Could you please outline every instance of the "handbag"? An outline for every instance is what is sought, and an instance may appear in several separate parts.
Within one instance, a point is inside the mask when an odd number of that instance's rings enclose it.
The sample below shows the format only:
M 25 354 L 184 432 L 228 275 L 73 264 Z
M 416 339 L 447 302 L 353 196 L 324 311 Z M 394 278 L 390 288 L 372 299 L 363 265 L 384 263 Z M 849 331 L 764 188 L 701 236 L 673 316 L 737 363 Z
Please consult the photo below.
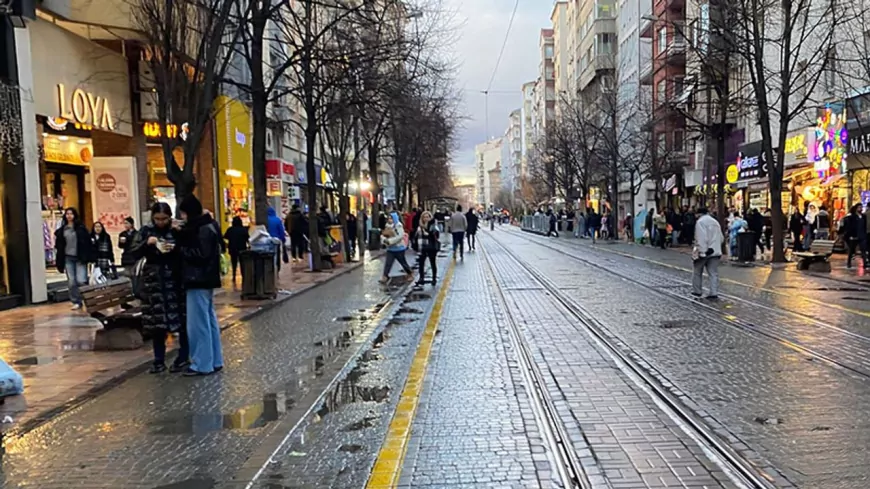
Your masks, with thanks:
M 91 275 L 89 279 L 88 284 L 92 286 L 97 285 L 102 285 L 107 283 L 108 279 L 103 273 L 99 266 L 94 266 Z

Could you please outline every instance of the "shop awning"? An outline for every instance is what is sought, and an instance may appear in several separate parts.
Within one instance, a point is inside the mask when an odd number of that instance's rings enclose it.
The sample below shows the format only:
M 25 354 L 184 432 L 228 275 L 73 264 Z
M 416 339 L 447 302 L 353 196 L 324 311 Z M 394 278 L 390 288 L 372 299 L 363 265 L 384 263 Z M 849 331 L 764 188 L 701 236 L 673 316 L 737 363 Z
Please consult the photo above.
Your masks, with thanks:
M 843 174 L 838 174 L 830 177 L 823 181 L 820 185 L 822 187 L 826 187 L 831 186 L 838 182 L 841 179 L 845 177 L 845 175 Z

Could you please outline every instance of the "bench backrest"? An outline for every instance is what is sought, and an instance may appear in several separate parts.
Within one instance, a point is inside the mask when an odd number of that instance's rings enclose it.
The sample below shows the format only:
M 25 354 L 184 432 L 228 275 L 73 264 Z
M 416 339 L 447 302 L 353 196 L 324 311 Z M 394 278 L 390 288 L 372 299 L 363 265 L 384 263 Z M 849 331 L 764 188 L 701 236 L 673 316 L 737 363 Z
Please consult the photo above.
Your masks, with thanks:
M 821 254 L 832 254 L 835 242 L 831 240 L 814 240 L 811 245 L 810 250 L 811 252 Z
M 110 281 L 104 284 L 80 287 L 80 292 L 82 296 L 85 307 L 89 313 L 94 313 L 127 304 L 135 300 L 133 293 L 132 282 L 125 278 Z

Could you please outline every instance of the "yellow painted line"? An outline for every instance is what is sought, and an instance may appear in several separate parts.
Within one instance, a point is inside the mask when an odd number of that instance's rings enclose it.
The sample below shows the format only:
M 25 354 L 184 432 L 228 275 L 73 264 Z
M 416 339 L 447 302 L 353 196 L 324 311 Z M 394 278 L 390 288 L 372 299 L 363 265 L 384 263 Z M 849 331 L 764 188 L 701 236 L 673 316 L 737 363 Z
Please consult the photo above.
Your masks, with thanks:
M 685 272 L 692 273 L 692 270 L 678 266 L 665 263 L 644 257 L 632 255 L 631 254 L 615 250 L 610 250 L 603 247 L 596 247 L 595 249 L 623 256 L 640 260 L 661 266 Z M 845 312 L 870 318 L 870 312 L 863 311 L 850 308 L 834 303 L 829 303 L 804 296 L 800 298 L 813 304 L 836 309 Z M 772 289 L 753 285 L 722 277 L 720 273 L 720 281 L 768 292 L 785 297 L 793 297 L 793 294 Z
M 451 261 L 440 290 L 435 299 L 433 307 L 411 365 L 410 371 L 389 427 L 386 436 L 366 485 L 366 489 L 393 489 L 397 487 L 407 449 L 412 424 L 415 416 L 427 369 L 432 348 L 442 313 L 443 304 L 453 276 L 455 263 Z

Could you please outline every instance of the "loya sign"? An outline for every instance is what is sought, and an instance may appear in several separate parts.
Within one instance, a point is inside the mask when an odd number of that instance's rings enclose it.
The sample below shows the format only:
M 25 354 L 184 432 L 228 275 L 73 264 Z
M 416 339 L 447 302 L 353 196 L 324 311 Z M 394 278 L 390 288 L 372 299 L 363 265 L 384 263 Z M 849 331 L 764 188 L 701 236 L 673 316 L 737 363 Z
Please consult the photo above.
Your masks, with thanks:
M 106 130 L 114 131 L 115 127 L 108 99 L 97 96 L 80 88 L 75 89 L 69 95 L 64 84 L 57 84 L 57 93 L 60 116 L 64 119 Z

